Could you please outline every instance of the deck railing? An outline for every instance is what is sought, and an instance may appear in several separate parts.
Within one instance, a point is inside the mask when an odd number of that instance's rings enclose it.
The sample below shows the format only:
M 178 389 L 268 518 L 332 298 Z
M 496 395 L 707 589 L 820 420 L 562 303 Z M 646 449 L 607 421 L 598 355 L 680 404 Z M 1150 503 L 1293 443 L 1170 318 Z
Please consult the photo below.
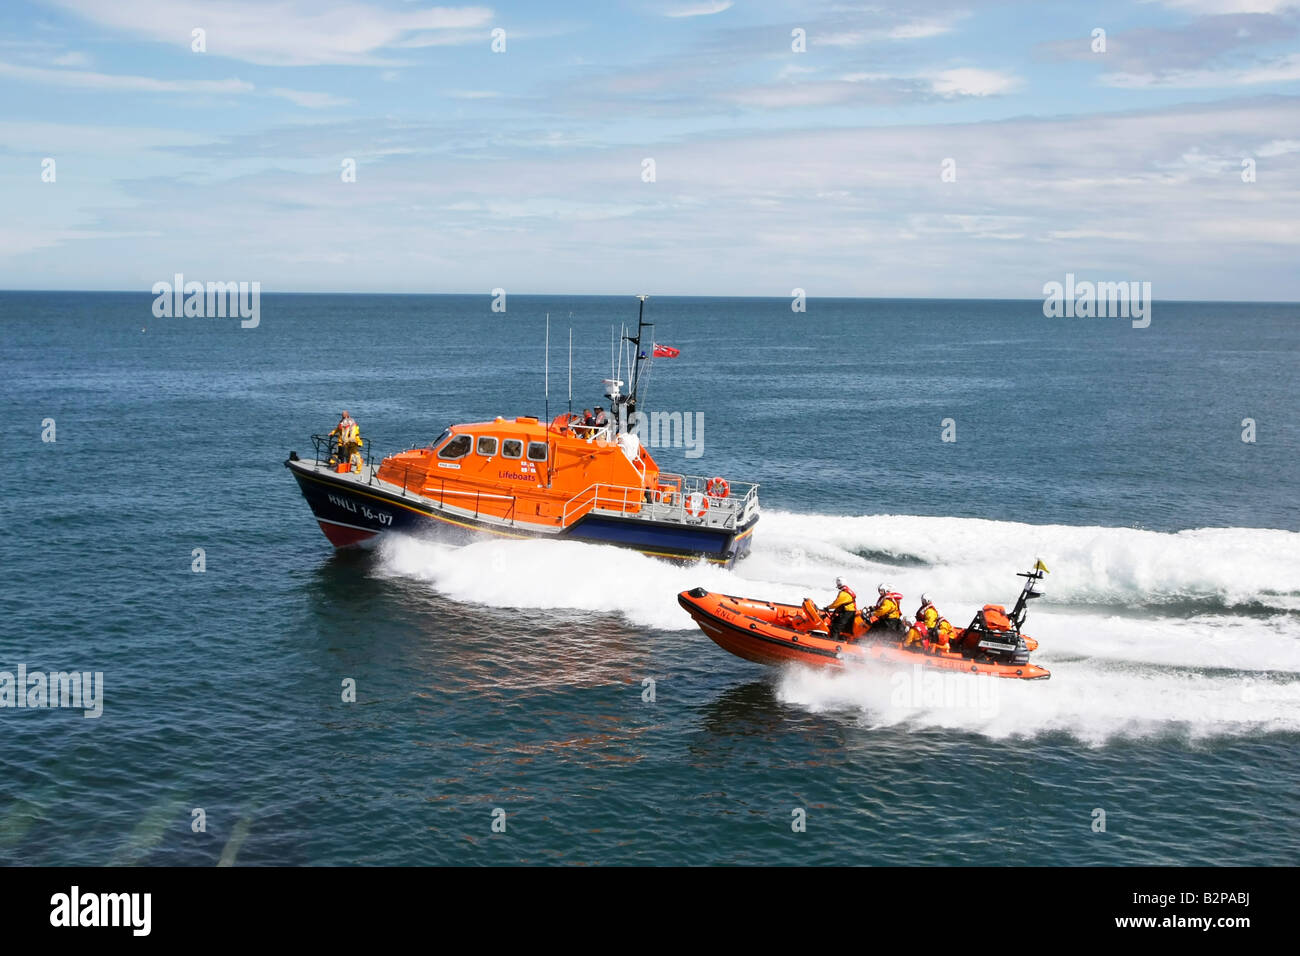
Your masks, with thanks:
M 327 465 L 331 458 L 343 459 L 337 438 L 331 434 L 324 435 L 312 434 L 311 438 L 314 448 L 316 465 Z M 375 471 L 374 464 L 374 445 L 368 441 L 364 441 L 362 447 L 364 451 L 363 460 L 367 472 L 373 477 Z
M 561 527 L 567 527 L 591 511 L 602 511 L 629 517 L 732 530 L 747 524 L 758 509 L 757 484 L 733 482 L 726 497 L 708 494 L 709 478 L 660 472 L 657 487 L 631 486 L 596 483 L 566 501 L 562 508 L 559 520 Z M 493 512 L 492 517 L 516 523 L 518 496 L 446 487 L 446 478 L 440 477 L 437 492 L 425 486 L 411 487 L 408 481 L 412 463 L 406 463 L 400 484 L 386 479 L 381 483 L 399 489 L 404 498 L 408 493 L 454 506 L 479 517 L 485 501 L 510 503 L 504 514 Z M 312 438 L 317 466 L 327 466 L 330 458 L 341 458 L 337 440 L 334 436 L 313 434 Z M 379 480 L 374 461 L 374 446 L 368 442 L 363 445 L 365 466 L 360 479 L 372 486 Z
M 687 476 L 661 473 L 659 477 L 660 486 L 655 488 L 624 486 L 601 483 L 593 484 L 567 501 L 562 509 L 560 525 L 566 527 L 592 511 L 608 511 L 622 516 L 703 526 L 723 530 L 733 530 L 746 524 L 757 511 L 757 484 L 737 483 L 732 485 L 730 494 L 725 497 L 709 494 L 707 490 L 709 479 L 702 476 Z

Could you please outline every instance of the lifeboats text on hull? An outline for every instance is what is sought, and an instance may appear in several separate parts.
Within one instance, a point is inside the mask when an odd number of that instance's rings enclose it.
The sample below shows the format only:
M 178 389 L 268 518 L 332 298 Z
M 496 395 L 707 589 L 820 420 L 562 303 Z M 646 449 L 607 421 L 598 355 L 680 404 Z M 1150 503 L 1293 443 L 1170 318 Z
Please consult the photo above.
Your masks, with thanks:
M 796 606 L 716 593 L 699 588 L 679 593 L 679 604 L 691 615 L 703 632 L 722 648 L 746 660 L 769 665 L 797 663 L 818 667 L 842 667 L 849 663 L 918 664 L 928 669 L 1027 680 L 1051 678 L 1049 670 L 1029 662 L 1029 655 L 1039 645 L 1020 631 L 1029 601 L 1042 594 L 1033 587 L 1045 572 L 1040 561 L 1033 570 L 1019 575 L 1028 578 L 1016 606 L 1009 615 L 1000 605 L 986 605 L 977 612 L 970 626 L 953 632 L 948 651 L 932 651 L 920 643 L 913 648 L 903 647 L 907 628 L 867 628 L 858 614 L 851 634 L 831 639 L 826 616 L 810 598 Z
M 415 531 L 435 525 L 456 541 L 490 534 L 508 538 L 551 538 L 621 546 L 662 558 L 708 561 L 728 567 L 748 552 L 759 514 L 758 485 L 715 477 L 662 472 L 634 429 L 636 404 L 654 350 L 640 347 L 654 324 L 645 322 L 643 297 L 636 336 L 623 335 L 632 385 L 624 395 L 618 367 L 605 386 L 613 415 L 605 425 L 586 425 L 569 412 L 549 420 L 526 416 L 452 425 L 429 445 L 385 457 L 376 467 L 372 460 L 347 462 L 329 436 L 314 435 L 315 460 L 300 459 L 293 451 L 286 462 L 323 531 L 336 548 L 370 546 L 378 536 L 391 531 Z

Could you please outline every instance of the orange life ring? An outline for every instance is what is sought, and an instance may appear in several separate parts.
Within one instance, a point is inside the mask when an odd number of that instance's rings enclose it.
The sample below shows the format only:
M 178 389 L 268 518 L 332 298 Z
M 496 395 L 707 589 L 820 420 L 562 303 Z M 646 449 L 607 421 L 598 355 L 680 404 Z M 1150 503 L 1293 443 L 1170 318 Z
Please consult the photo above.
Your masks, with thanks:
M 693 517 L 703 517 L 709 507 L 708 497 L 698 492 L 694 492 L 686 497 L 684 504 L 685 511 Z
M 727 498 L 729 494 L 729 484 L 723 477 L 714 477 L 708 481 L 706 488 L 706 492 L 711 496 L 722 499 Z

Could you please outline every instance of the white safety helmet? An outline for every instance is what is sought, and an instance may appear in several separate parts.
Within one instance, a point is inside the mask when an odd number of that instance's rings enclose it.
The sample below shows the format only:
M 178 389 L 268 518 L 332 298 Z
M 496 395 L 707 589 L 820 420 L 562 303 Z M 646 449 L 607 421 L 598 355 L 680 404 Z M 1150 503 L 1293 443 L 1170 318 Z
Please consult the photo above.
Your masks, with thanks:
M 932 602 L 925 593 L 921 597 L 921 608 L 932 605 Z
M 836 577 L 835 584 L 837 588 L 845 588 L 845 583 L 841 577 Z
M 892 589 L 886 584 L 882 583 L 878 585 L 878 593 L 882 595 L 889 593 Z

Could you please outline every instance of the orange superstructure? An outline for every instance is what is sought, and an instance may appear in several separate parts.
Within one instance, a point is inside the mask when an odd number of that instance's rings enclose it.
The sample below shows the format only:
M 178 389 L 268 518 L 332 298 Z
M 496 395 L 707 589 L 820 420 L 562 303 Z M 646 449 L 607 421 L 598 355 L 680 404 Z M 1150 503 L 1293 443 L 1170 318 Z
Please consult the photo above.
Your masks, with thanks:
M 602 505 L 612 510 L 636 514 L 648 502 L 671 500 L 683 490 L 681 476 L 670 476 L 661 484 L 659 467 L 633 434 L 615 439 L 608 428 L 596 431 L 569 424 L 576 416 L 558 415 L 549 427 L 531 416 L 452 426 L 433 446 L 404 452 L 384 459 L 376 474 L 380 480 L 439 502 L 463 506 L 472 502 L 477 516 L 561 527 L 572 523 L 596 504 L 598 491 Z
M 300 459 L 293 452 L 287 462 L 327 536 L 338 547 L 360 545 L 387 531 L 414 530 L 432 523 L 446 531 L 496 534 L 509 537 L 550 536 L 629 547 L 659 557 L 708 560 L 728 566 L 745 553 L 759 514 L 756 485 L 716 476 L 693 476 L 663 472 L 638 437 L 634 412 L 647 354 L 639 349 L 643 331 L 651 326 L 641 320 L 636 337 L 624 337 L 638 348 L 631 393 L 622 394 L 620 379 L 605 380 L 613 416 L 602 425 L 584 424 L 567 412 L 547 422 L 536 417 L 522 416 L 451 425 L 429 446 L 411 449 L 359 467 L 328 464 L 336 457 L 327 438 L 316 436 L 316 463 Z

